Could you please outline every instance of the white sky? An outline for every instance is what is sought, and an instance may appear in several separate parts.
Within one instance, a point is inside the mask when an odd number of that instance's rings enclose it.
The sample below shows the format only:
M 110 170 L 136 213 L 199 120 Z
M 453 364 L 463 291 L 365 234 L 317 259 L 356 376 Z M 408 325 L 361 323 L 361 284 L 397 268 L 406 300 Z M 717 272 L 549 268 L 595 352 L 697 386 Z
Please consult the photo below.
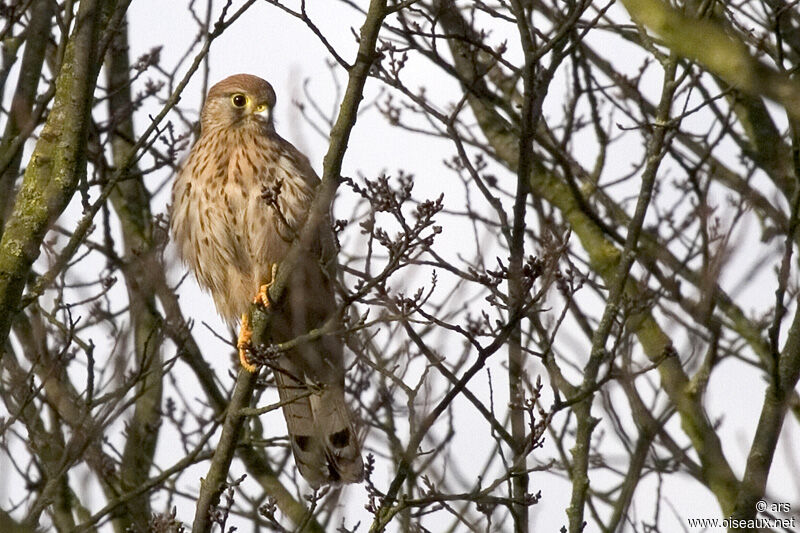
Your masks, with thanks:
M 327 51 L 304 25 L 265 3 L 258 3 L 213 45 L 210 64 L 210 83 L 237 72 L 250 72 L 271 81 L 279 97 L 275 113 L 278 132 L 306 152 L 319 173 L 327 142 L 298 118 L 291 99 L 306 99 L 299 90 L 304 80 L 324 110 L 335 108 L 337 95 L 328 65 Z M 449 207 L 459 208 L 463 193 L 441 161 L 454 153 L 451 145 L 422 136 L 406 134 L 392 128 L 373 110 L 364 113 L 354 129 L 344 167 L 345 176 L 361 172 L 370 177 L 402 168 L 416 172 L 416 197 L 436 197 L 441 190 Z M 764 381 L 740 364 L 731 362 L 729 372 L 715 371 L 706 403 L 711 418 L 725 417 L 721 432 L 725 453 L 739 475 L 742 471 L 763 397 Z M 162 65 L 171 66 L 195 36 L 196 26 L 185 15 L 183 2 L 133 1 L 130 12 L 132 56 L 163 43 Z M 337 2 L 309 2 L 309 15 L 344 58 L 351 61 L 356 48 L 352 32 L 357 32 L 363 20 L 362 15 Z M 531 509 L 535 530 L 554 531 L 567 521 L 564 512 L 569 500 L 569 484 L 553 475 L 532 475 L 530 485 L 532 492 L 542 489 L 543 500 Z M 662 486 L 674 508 L 676 524 L 686 517 L 719 517 L 718 505 L 710 493 L 685 476 L 673 476 Z M 430 97 L 442 103 L 460 98 L 460 88 L 422 61 L 409 61 L 408 86 L 425 85 Z M 464 410 L 465 402 L 460 402 L 463 414 L 454 446 L 457 455 L 485 457 L 489 439 L 479 440 L 469 426 L 472 416 Z M 182 295 L 188 315 L 195 315 L 195 310 L 206 309 L 202 320 L 219 325 L 208 296 L 198 294 L 193 282 L 184 284 Z M 770 483 L 773 495 L 781 502 L 789 480 L 780 474 L 788 449 L 784 440 L 778 452 Z M 655 492 L 657 480 L 650 476 L 637 491 L 637 519 L 648 519 L 654 500 L 647 485 Z M 348 508 L 348 523 L 370 524 L 370 515 L 362 510 L 363 488 L 350 488 L 355 505 Z M 186 92 L 182 104 L 199 108 L 200 77 L 199 72 Z M 622 56 L 628 45 L 616 38 L 603 43 L 603 34 L 595 33 L 592 37 L 600 50 L 617 49 Z M 438 246 L 458 248 L 460 230 L 446 227 Z M 506 389 L 501 370 L 494 372 L 495 402 L 502 402 Z M 654 74 L 642 82 L 652 86 L 651 101 L 657 99 L 661 78 L 658 68 L 650 67 Z M 369 79 L 363 105 L 369 104 L 384 87 Z M 549 113 L 558 114 L 560 102 L 551 92 L 544 109 Z M 349 218 L 347 197 L 336 204 L 336 217 Z M 533 456 L 542 462 L 556 453 L 549 447 Z M 335 72 L 342 92 L 347 79 L 339 67 Z M 640 65 L 632 62 L 619 67 L 634 74 Z M 271 413 L 280 433 L 284 431 L 280 414 Z M 621 158 L 619 174 L 627 173 L 631 163 Z M 472 386 L 476 393 L 486 392 L 482 379 Z M 796 433 L 797 425 L 789 416 L 786 425 Z M 194 513 L 183 511 L 180 517 L 189 522 Z M 249 530 L 245 523 L 235 523 L 241 532 Z M 756 285 L 752 291 L 763 296 L 764 290 Z M 794 499 L 798 487 L 792 482 Z M 532 376 L 542 369 L 531 368 Z M 624 125 L 626 117 L 616 117 Z M 559 89 L 558 79 L 552 88 Z M 602 484 L 595 474 L 593 481 Z M 224 357 L 223 369 L 229 364 Z
M 305 98 L 300 90 L 304 80 L 324 110 L 335 109 L 337 95 L 328 64 L 327 50 L 303 24 L 264 2 L 259 2 L 213 45 L 210 59 L 210 84 L 231 74 L 249 72 L 271 81 L 279 97 L 275 115 L 277 131 L 305 152 L 319 173 L 327 146 L 325 140 L 299 118 L 291 100 Z M 460 209 L 463 203 L 463 191 L 442 161 L 454 153 L 449 144 L 423 136 L 406 134 L 387 126 L 379 114 L 370 109 L 364 113 L 354 129 L 342 173 L 354 176 L 361 172 L 369 177 L 403 168 L 416 173 L 415 198 L 431 198 L 444 191 L 447 208 Z M 740 364 L 731 362 L 729 371 L 715 371 L 706 403 L 711 418 L 724 417 L 722 429 L 723 447 L 737 474 L 741 474 L 763 397 L 764 380 Z M 196 36 L 197 27 L 185 12 L 185 2 L 158 0 L 134 0 L 129 11 L 131 59 L 161 44 L 162 67 L 171 68 Z M 181 286 L 181 302 L 186 316 L 196 321 L 194 332 L 206 352 L 226 354 L 213 363 L 226 387 L 233 382 L 227 377 L 230 349 L 201 326 L 204 321 L 220 332 L 225 330 L 208 296 L 201 293 L 192 278 Z M 338 2 L 310 2 L 309 15 L 345 59 L 352 60 L 356 47 L 351 29 L 357 32 L 364 17 Z M 569 483 L 548 474 L 531 475 L 530 492 L 542 491 L 542 501 L 531 509 L 535 531 L 556 531 L 567 521 L 564 511 L 569 501 Z M 694 480 L 672 475 L 662 487 L 673 507 L 677 525 L 687 517 L 719 517 L 719 509 L 714 498 Z M 465 401 L 458 401 L 456 412 L 459 432 L 452 446 L 458 456 L 483 460 L 491 443 L 483 425 L 473 425 L 474 418 Z M 408 86 L 425 85 L 431 98 L 442 103 L 459 99 L 460 88 L 428 65 L 410 61 Z M 770 491 L 777 501 L 796 501 L 800 488 L 783 473 L 792 446 L 798 443 L 783 439 L 770 480 Z M 364 509 L 365 493 L 363 487 L 352 487 L 344 498 L 352 500 L 346 512 L 349 527 L 361 520 L 364 532 L 372 518 Z M 651 476 L 638 488 L 637 519 L 648 519 L 655 500 L 644 487 L 655 489 L 657 480 Z M 463 228 L 446 226 L 438 244 L 445 254 L 458 254 Z M 202 75 L 199 70 L 184 94 L 181 107 L 199 110 Z M 493 370 L 495 403 L 505 403 L 506 388 L 502 368 L 497 366 Z M 266 427 L 276 426 L 267 436 L 286 434 L 281 413 L 273 412 L 261 419 Z M 194 514 L 194 501 L 178 499 L 178 518 L 190 525 Z M 170 464 L 182 452 L 160 443 L 159 464 Z M 370 104 L 383 88 L 374 80 L 369 80 L 363 105 Z M 351 202 L 344 196 L 336 205 L 336 218 L 350 218 Z M 531 456 L 543 463 L 555 454 L 548 437 L 546 447 Z M 488 393 L 484 378 L 476 379 L 471 389 L 482 398 Z M 164 213 L 170 192 L 167 187 L 157 199 L 154 208 Z M 205 472 L 205 465 L 181 480 L 189 487 Z M 229 523 L 243 533 L 251 530 L 246 520 L 232 517 Z M 559 102 L 551 93 L 546 108 L 549 113 L 557 113 Z M 341 68 L 334 71 L 343 92 L 346 78 Z M 413 288 L 428 281 L 425 272 L 420 279 L 406 281 Z M 797 423 L 789 416 L 785 426 L 797 436 Z M 751 292 L 763 296 L 772 292 L 756 285 Z M 629 163 L 621 159 L 619 174 L 629 171 Z M 235 465 L 232 474 L 237 478 L 244 470 Z M 531 375 L 541 372 L 545 383 L 548 376 L 534 366 Z M 621 467 L 625 465 L 621 449 L 618 455 Z M 175 281 L 183 272 L 172 272 Z M 624 46 L 614 40 L 609 46 Z M 596 403 L 595 417 L 601 412 Z M 601 486 L 602 479 L 591 478 Z M 753 306 L 760 306 L 756 295 Z M 137 123 L 140 132 L 146 125 Z M 187 371 L 178 365 L 177 372 Z

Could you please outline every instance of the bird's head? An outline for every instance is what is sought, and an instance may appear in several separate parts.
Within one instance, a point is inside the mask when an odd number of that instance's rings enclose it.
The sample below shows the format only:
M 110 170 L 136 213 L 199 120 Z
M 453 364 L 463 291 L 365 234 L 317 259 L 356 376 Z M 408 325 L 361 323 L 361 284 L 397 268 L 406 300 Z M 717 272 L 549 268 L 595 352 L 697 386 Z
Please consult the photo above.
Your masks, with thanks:
M 256 76 L 248 74 L 236 74 L 220 81 L 209 90 L 206 101 L 201 114 L 201 126 L 204 131 L 220 127 L 245 127 L 255 125 L 269 130 L 273 130 L 272 113 L 276 100 L 275 92 L 268 82 Z

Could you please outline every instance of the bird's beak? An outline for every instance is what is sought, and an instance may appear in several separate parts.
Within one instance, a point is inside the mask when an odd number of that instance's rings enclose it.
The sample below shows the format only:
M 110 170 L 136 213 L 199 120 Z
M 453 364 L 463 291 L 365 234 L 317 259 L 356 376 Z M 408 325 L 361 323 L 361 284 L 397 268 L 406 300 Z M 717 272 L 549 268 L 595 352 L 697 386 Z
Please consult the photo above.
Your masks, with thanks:
M 270 119 L 270 109 L 267 105 L 262 103 L 255 106 L 253 110 L 253 113 L 260 118 L 266 120 Z

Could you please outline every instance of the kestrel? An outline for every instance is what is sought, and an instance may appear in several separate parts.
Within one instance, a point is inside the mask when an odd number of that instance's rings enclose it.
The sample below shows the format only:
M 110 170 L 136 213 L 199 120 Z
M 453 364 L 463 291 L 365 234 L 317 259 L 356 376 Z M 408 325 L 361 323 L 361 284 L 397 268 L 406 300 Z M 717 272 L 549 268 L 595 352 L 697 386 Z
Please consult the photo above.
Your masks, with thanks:
M 246 357 L 249 338 L 248 307 L 255 300 L 268 307 L 267 289 L 277 268 L 299 236 L 320 180 L 304 155 L 275 132 L 272 113 L 277 99 L 271 84 L 254 75 L 240 74 L 225 78 L 210 89 L 201 114 L 201 133 L 175 180 L 172 192 L 171 228 L 179 253 L 192 269 L 200 285 L 211 293 L 218 312 L 232 325 L 241 316 L 239 343 L 241 365 L 251 372 L 257 369 Z M 288 428 L 291 445 L 300 474 L 314 487 L 331 482 L 353 483 L 361 480 L 363 467 L 359 444 L 344 396 L 343 346 L 339 338 L 330 335 L 300 344 L 279 356 L 272 366 Z M 310 245 L 304 247 L 287 285 L 287 293 L 279 309 L 272 308 L 272 341 L 278 343 L 292 340 L 319 326 L 336 313 L 331 268 L 335 263 L 331 251 L 333 239 L 330 224 L 326 224 Z

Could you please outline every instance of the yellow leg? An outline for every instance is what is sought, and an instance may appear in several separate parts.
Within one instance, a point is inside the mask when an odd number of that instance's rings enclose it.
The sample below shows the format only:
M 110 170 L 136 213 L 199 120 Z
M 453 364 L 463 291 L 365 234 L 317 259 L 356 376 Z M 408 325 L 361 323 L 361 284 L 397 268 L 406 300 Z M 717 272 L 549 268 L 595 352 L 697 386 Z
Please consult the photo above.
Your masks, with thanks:
M 245 313 L 242 314 L 241 325 L 237 344 L 241 365 L 248 371 L 252 373 L 256 372 L 257 367 L 249 361 L 247 354 L 247 349 L 252 335 L 252 331 L 249 324 L 249 315 Z
M 277 263 L 273 263 L 271 269 L 271 276 L 269 282 L 265 284 L 261 285 L 252 303 L 259 303 L 266 308 L 270 307 L 269 299 L 268 290 L 274 283 L 277 272 L 278 267 Z

